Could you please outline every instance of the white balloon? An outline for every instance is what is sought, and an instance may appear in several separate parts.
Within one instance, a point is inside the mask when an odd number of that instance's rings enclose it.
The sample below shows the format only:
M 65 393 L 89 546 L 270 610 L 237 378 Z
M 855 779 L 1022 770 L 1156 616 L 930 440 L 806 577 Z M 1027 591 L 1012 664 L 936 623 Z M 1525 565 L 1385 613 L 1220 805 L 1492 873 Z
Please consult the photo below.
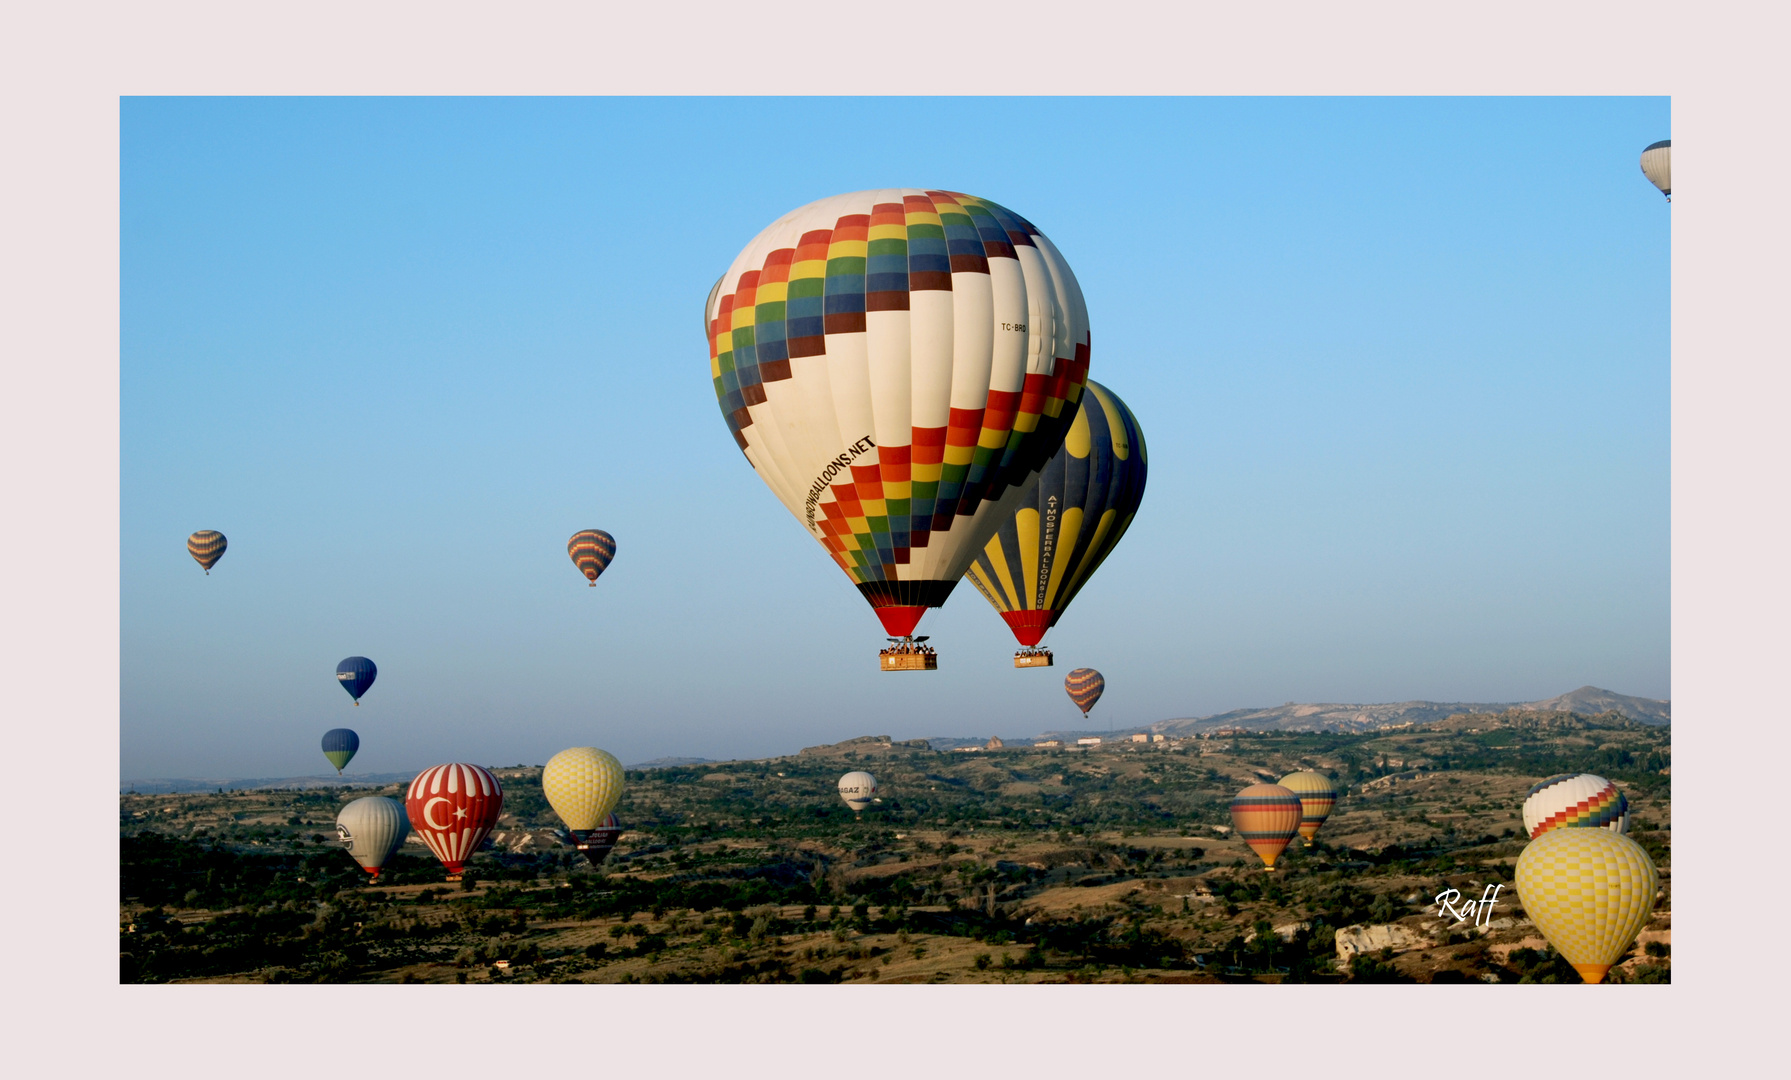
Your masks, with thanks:
M 853 771 L 842 776 L 838 782 L 838 792 L 849 807 L 856 812 L 860 812 L 869 806 L 878 793 L 877 783 L 873 775 L 863 771 Z
M 385 862 L 403 843 L 410 831 L 410 824 L 404 806 L 393 799 L 373 796 L 357 799 L 347 804 L 339 813 L 336 824 L 338 836 L 347 846 L 348 853 L 376 879 Z
M 1647 146 L 1641 156 L 1640 165 L 1645 177 L 1670 200 L 1671 192 L 1671 174 L 1670 170 L 1671 140 L 1663 140 Z

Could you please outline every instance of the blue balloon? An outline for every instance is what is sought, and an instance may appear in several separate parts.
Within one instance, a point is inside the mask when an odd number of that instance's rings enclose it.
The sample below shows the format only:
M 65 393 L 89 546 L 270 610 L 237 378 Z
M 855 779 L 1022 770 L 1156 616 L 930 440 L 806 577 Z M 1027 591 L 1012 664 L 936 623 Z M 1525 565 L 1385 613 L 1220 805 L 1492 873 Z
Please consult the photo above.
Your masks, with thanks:
M 358 656 L 352 656 L 339 663 L 336 676 L 339 682 L 355 701 L 356 706 L 363 694 L 371 687 L 377 676 L 377 667 L 370 659 Z
M 334 766 L 339 774 L 359 749 L 358 735 L 352 730 L 344 728 L 337 728 L 326 732 L 322 739 L 322 749 L 326 757 Z

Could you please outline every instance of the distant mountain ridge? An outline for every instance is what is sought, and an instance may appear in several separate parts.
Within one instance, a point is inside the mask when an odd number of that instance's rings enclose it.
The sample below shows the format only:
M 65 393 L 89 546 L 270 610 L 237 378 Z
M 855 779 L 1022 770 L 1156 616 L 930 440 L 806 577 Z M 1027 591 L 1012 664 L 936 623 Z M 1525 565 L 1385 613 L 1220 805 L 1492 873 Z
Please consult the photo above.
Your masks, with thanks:
M 1670 725 L 1670 701 L 1633 697 L 1591 686 L 1586 686 L 1553 698 L 1523 703 L 1489 703 L 1414 701 L 1378 704 L 1289 704 L 1272 708 L 1245 708 L 1205 717 L 1160 721 L 1140 730 L 1169 735 L 1188 735 L 1223 729 L 1350 732 L 1367 731 L 1406 724 L 1421 725 L 1464 713 L 1498 713 L 1510 710 L 1574 712 L 1589 715 L 1616 711 L 1641 724 Z

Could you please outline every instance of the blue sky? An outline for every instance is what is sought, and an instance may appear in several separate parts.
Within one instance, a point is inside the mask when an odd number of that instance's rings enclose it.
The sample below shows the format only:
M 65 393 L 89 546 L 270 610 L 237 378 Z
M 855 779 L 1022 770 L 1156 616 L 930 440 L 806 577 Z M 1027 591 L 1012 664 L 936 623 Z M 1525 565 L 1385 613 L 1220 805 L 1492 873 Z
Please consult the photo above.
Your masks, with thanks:
M 537 764 L 565 745 L 599 744 L 631 762 L 666 754 L 750 757 L 862 734 L 1020 736 L 1081 723 L 1060 685 L 1068 666 L 1097 666 L 1109 685 L 1089 724 L 1123 726 L 1285 701 L 1528 700 L 1590 683 L 1629 694 L 1668 697 L 1669 207 L 1638 172 L 1640 148 L 1671 133 L 1666 98 L 1616 99 L 125 99 L 121 109 L 122 776 L 290 775 L 321 770 L 321 731 L 351 725 L 363 740 L 351 771 L 405 770 L 447 760 Z M 886 676 L 875 669 L 882 629 L 855 590 L 735 450 L 710 389 L 698 311 L 710 285 L 748 240 L 783 211 L 836 192 L 892 185 L 945 187 L 993 198 L 1037 222 L 1069 260 L 1089 301 L 1094 376 L 1129 402 L 1150 443 L 1150 484 L 1134 527 L 1052 634 L 1058 669 L 1014 671 L 1008 630 L 969 585 L 921 624 L 942 651 L 938 673 Z M 566 536 L 588 526 L 613 532 L 620 551 L 594 590 L 564 554 Z M 357 709 L 334 683 L 335 662 L 352 653 L 375 658 L 381 677 Z M 183 551 L 186 534 L 220 528 L 232 546 L 209 579 Z

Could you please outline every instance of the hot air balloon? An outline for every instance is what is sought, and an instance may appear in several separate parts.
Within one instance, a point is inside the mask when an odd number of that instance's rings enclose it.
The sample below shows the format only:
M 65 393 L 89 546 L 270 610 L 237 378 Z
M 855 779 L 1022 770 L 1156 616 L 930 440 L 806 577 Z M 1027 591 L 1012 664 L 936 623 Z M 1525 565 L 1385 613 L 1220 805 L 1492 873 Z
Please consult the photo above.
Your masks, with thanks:
M 569 831 L 575 848 L 584 852 L 594 865 L 601 862 L 615 842 L 614 834 L 598 852 L 592 851 L 591 833 L 604 827 L 606 819 L 614 820 L 612 812 L 623 792 L 624 769 L 613 755 L 594 747 L 577 747 L 559 751 L 546 763 L 541 780 L 544 794 Z
M 1016 666 L 1048 666 L 1048 655 L 1035 648 L 1127 530 L 1143 495 L 1147 468 L 1145 446 L 1136 420 L 1121 400 L 1092 379 L 1060 449 L 1028 481 L 1016 511 L 1002 518 L 998 530 L 970 565 L 968 578 L 999 613 L 1024 649 L 1016 657 Z M 1031 656 L 1041 656 L 1047 662 L 1020 662 Z
M 339 775 L 343 769 L 358 751 L 359 743 L 358 735 L 352 730 L 344 728 L 336 728 L 326 732 L 322 739 L 322 749 L 325 756 L 336 769 Z
M 1303 807 L 1299 796 L 1289 789 L 1276 784 L 1254 784 L 1240 791 L 1231 802 L 1230 811 L 1235 833 L 1255 851 L 1270 871 L 1274 869 L 1275 860 L 1299 831 L 1303 816 Z
M 336 676 L 340 684 L 351 696 L 357 706 L 362 695 L 371 687 L 377 676 L 377 667 L 370 659 L 358 656 L 351 656 L 341 661 L 337 667 Z
M 1568 827 L 1604 828 L 1619 833 L 1627 833 L 1629 822 L 1627 800 L 1611 782 L 1594 774 L 1557 774 L 1530 788 L 1522 807 L 1522 818 L 1526 832 L 1533 839 L 1555 828 Z
M 430 767 L 416 777 L 408 789 L 405 808 L 413 827 L 448 870 L 448 881 L 459 881 L 464 864 L 479 847 L 501 814 L 503 798 L 500 783 L 489 770 L 474 764 L 454 763 Z
M 227 538 L 220 532 L 213 530 L 200 530 L 193 533 L 187 541 L 187 548 L 190 554 L 202 567 L 209 577 L 209 570 L 221 559 L 227 548 Z
M 1330 813 L 1337 799 L 1337 789 L 1330 778 L 1314 771 L 1299 771 L 1284 776 L 1278 781 L 1279 785 L 1291 791 L 1299 798 L 1302 808 L 1302 816 L 1298 832 L 1309 845 Z
M 1629 837 L 1603 829 L 1559 828 L 1547 832 L 1530 842 L 1519 856 L 1515 870 L 1516 887 L 1525 910 L 1548 941 L 1589 984 L 1601 983 L 1609 968 L 1623 957 L 1648 921 L 1658 890 L 1658 874 L 1648 854 Z
M 587 578 L 591 587 L 595 587 L 598 576 L 605 570 L 614 556 L 616 549 L 615 539 L 604 530 L 588 529 L 575 533 L 568 542 L 568 552 L 577 567 Z
M 1029 221 L 986 199 L 941 190 L 883 189 L 833 196 L 797 209 L 766 228 L 740 253 L 711 295 L 705 312 L 714 389 L 731 434 L 761 479 L 852 580 L 893 638 L 908 639 L 927 608 L 941 606 L 1000 521 L 1014 512 L 1026 477 L 1055 453 L 1080 401 L 1089 363 L 1089 324 L 1080 287 L 1058 250 Z
M 1085 718 L 1104 692 L 1104 678 L 1097 670 L 1089 668 L 1079 668 L 1069 672 L 1064 684 L 1066 692 L 1072 700 L 1081 710 Z
M 624 829 L 616 815 L 612 813 L 602 819 L 596 828 L 586 831 L 583 835 L 574 837 L 574 847 L 583 854 L 593 866 L 600 865 L 615 846 Z
M 411 829 L 405 810 L 396 800 L 382 797 L 363 797 L 348 803 L 339 813 L 336 824 L 339 839 L 346 844 L 348 853 L 377 880 L 384 863 L 403 843 Z
M 841 776 L 837 785 L 840 796 L 855 813 L 861 812 L 869 806 L 878 793 L 877 785 L 873 775 L 864 771 L 854 771 Z
M 1671 201 L 1670 140 L 1663 140 L 1651 144 L 1644 149 L 1641 156 L 1640 165 L 1645 177 Z

